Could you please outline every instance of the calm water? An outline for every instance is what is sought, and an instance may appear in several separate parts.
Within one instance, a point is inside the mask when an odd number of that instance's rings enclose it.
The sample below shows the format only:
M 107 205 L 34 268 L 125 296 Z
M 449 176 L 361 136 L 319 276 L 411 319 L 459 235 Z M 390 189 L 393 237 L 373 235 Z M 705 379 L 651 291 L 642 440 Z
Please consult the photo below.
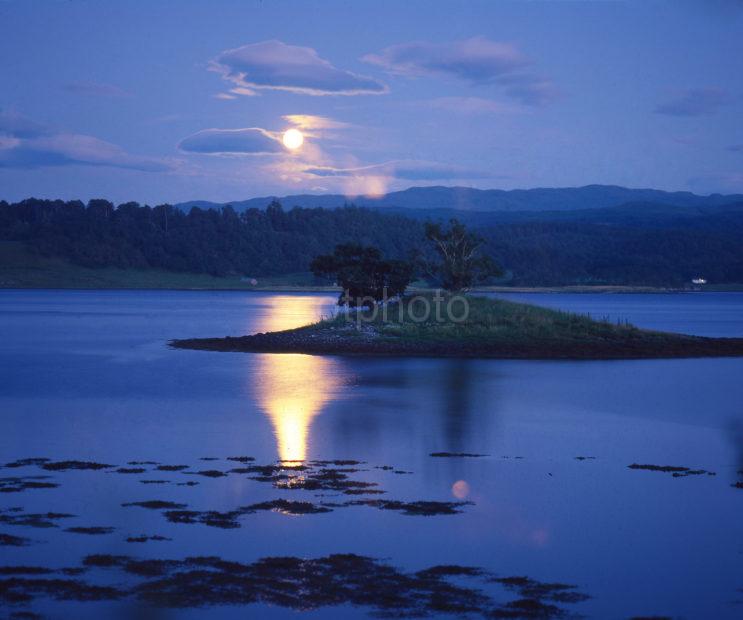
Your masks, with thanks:
M 332 553 L 352 553 L 379 558 L 409 572 L 442 563 L 481 566 L 502 575 L 525 575 L 542 581 L 574 584 L 592 599 L 565 608 L 596 618 L 642 615 L 736 618 L 743 614 L 743 505 L 743 490 L 732 488 L 743 465 L 743 359 L 577 362 L 380 359 L 214 353 L 168 349 L 171 338 L 233 335 L 298 326 L 331 311 L 333 296 L 228 292 L 2 291 L 0 299 L 0 463 L 28 457 L 87 460 L 119 465 L 138 460 L 226 471 L 237 464 L 222 460 L 231 455 L 252 455 L 261 464 L 284 460 L 351 459 L 367 462 L 354 477 L 379 484 L 388 499 L 474 502 L 455 515 L 411 516 L 362 505 L 302 516 L 263 511 L 240 518 L 239 530 L 168 522 L 159 511 L 120 506 L 125 502 L 160 499 L 182 503 L 197 510 L 226 510 L 279 497 L 319 501 L 312 491 L 281 490 L 239 474 L 214 479 L 149 469 L 144 476 L 94 471 L 51 472 L 59 487 L 0 494 L 0 510 L 21 506 L 26 513 L 65 512 L 77 515 L 52 529 L 0 524 L 0 533 L 30 538 L 28 547 L 0 547 L 1 565 L 73 566 L 91 552 L 165 559 L 207 554 L 244 562 L 280 555 L 314 558 Z M 510 295 L 515 298 L 648 327 L 706 335 L 743 336 L 743 294 L 682 295 Z M 40 603 L 30 606 L 52 617 L 99 617 L 104 603 Z M 718 474 L 674 478 L 668 473 L 627 469 L 634 462 L 706 469 Z M 370 610 L 344 606 L 306 612 L 306 617 L 365 617 Z M 237 610 L 223 607 L 180 612 L 171 617 L 233 617 Z M 252 606 L 261 617 L 295 617 L 297 612 L 278 606 Z M 113 533 L 95 536 L 63 531 L 74 526 L 113 526 Z M 49 474 L 35 467 L 0 470 L 0 477 Z M 485 453 L 485 458 L 431 458 L 435 451 Z M 133 544 L 126 537 L 154 533 L 173 540 Z M 373 468 L 384 464 L 410 473 L 404 475 Z M 162 479 L 168 483 L 144 485 L 140 479 Z M 199 486 L 176 485 L 197 479 Z

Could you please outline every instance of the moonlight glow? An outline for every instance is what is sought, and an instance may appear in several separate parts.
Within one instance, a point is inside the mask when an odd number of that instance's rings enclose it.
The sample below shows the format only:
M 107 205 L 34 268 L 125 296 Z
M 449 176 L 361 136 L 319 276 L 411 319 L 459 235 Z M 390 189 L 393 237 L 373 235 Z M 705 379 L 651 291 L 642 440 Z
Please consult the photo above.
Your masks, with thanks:
M 302 146 L 304 139 L 303 134 L 298 130 L 293 128 L 286 131 L 283 135 L 283 143 L 285 147 L 291 150 L 295 150 Z

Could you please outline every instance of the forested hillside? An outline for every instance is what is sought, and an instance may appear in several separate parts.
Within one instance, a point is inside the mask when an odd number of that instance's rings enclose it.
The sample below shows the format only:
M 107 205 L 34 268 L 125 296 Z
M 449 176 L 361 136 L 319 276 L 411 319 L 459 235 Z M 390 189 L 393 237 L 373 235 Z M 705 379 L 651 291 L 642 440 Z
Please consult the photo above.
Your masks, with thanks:
M 378 246 L 387 256 L 404 257 L 421 240 L 421 226 L 400 216 L 381 216 L 369 210 L 354 208 L 336 210 L 296 209 L 285 212 L 277 202 L 262 210 L 251 209 L 239 214 L 229 208 L 204 210 L 194 207 L 187 214 L 169 205 L 150 207 L 128 202 L 116 208 L 106 200 L 93 200 L 88 203 L 29 199 L 12 205 L 0 201 L 0 239 L 23 241 L 42 255 L 63 257 L 86 267 L 153 268 L 219 275 L 235 273 L 252 276 L 282 274 L 309 270 L 309 264 L 314 256 L 331 251 L 336 244 L 351 241 Z
M 388 258 L 407 258 L 423 241 L 423 221 L 401 215 L 354 207 L 327 210 L 296 208 L 286 211 L 277 203 L 239 213 L 230 208 L 212 209 L 193 208 L 187 213 L 166 204 L 152 208 L 128 202 L 117 207 L 102 199 L 87 203 L 30 199 L 13 205 L 0 201 L 0 240 L 21 242 L 40 256 L 60 257 L 81 266 L 164 270 L 216 275 L 275 276 L 306 271 L 313 256 L 330 252 L 336 244 L 351 241 L 378 246 Z M 698 209 L 678 209 L 638 204 L 610 209 L 597 209 L 556 217 L 554 213 L 514 215 L 500 221 L 483 218 L 477 230 L 486 238 L 488 251 L 508 273 L 507 282 L 520 285 L 606 284 L 680 286 L 699 276 L 714 284 L 743 283 L 743 205 Z

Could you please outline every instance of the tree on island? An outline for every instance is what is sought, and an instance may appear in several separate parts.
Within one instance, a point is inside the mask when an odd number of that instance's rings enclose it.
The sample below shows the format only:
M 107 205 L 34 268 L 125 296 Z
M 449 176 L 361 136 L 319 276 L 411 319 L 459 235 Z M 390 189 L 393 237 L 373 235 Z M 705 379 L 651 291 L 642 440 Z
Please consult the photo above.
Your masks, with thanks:
M 486 240 L 479 235 L 467 230 L 466 226 L 455 219 L 451 219 L 448 228 L 444 228 L 438 223 L 425 223 L 425 238 L 431 242 L 434 256 L 419 254 L 419 262 L 424 272 L 435 279 L 446 290 L 456 292 L 465 290 L 492 277 L 500 276 L 503 272 L 490 256 L 482 253 L 482 247 Z
M 309 267 L 316 277 L 333 279 L 343 290 L 338 301 L 338 305 L 363 306 L 370 307 L 386 298 L 402 295 L 412 279 L 413 265 L 409 262 L 398 260 L 385 260 L 378 248 L 354 243 L 338 244 L 332 255 L 323 255 L 315 257 Z

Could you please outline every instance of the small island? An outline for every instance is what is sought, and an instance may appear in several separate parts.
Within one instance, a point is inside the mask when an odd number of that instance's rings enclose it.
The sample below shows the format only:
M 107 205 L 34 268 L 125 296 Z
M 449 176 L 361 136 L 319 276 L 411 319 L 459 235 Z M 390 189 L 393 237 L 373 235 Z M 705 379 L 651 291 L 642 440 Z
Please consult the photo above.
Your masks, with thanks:
M 486 297 L 466 296 L 469 310 L 466 320 L 455 320 L 444 311 L 436 316 L 434 295 L 419 295 L 388 303 L 386 315 L 378 308 L 338 314 L 307 326 L 289 330 L 236 337 L 171 340 L 170 345 L 178 348 L 233 352 L 292 353 L 335 355 L 409 356 L 518 359 L 621 359 L 743 356 L 743 338 L 709 338 L 644 330 L 628 324 L 594 320 L 587 316 Z M 427 300 L 432 311 L 426 321 L 412 320 L 422 315 L 424 304 L 421 300 Z M 444 309 L 451 298 L 443 298 L 440 304 Z
M 350 355 L 533 359 L 616 359 L 743 356 L 743 338 L 711 338 L 643 330 L 629 324 L 598 320 L 586 316 L 488 297 L 467 295 L 466 291 L 503 272 L 484 250 L 484 239 L 455 219 L 447 226 L 432 222 L 425 225 L 428 245 L 417 249 L 414 260 L 385 259 L 378 248 L 352 243 L 337 245 L 333 254 L 314 257 L 310 268 L 315 276 L 339 285 L 343 289 L 337 304 L 345 309 L 316 323 L 294 329 L 236 337 L 175 340 L 169 343 L 173 347 L 216 351 Z M 434 293 L 410 294 L 406 291 L 417 273 L 419 278 L 427 276 L 439 286 Z

